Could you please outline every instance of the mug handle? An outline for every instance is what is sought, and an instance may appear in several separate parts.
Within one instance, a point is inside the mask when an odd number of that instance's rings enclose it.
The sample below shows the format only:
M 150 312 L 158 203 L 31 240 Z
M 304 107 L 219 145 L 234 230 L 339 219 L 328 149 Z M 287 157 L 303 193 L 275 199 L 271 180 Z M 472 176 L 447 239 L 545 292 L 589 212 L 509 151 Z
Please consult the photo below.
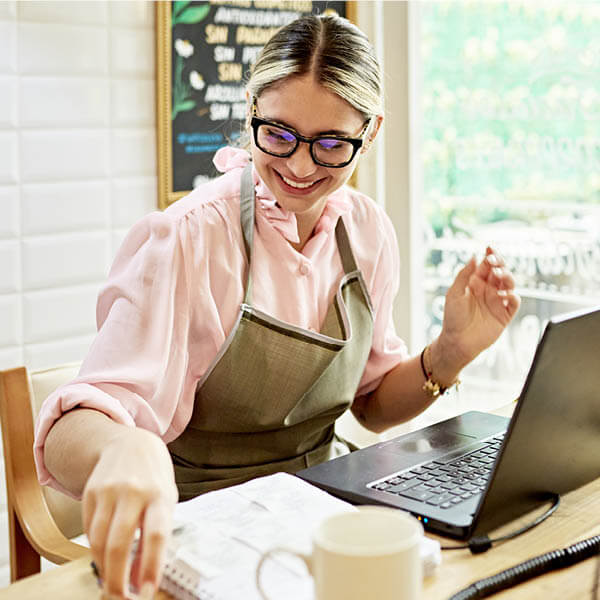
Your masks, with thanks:
M 274 547 L 263 554 L 258 562 L 255 573 L 255 578 L 256 586 L 262 599 L 265 600 L 270 600 L 265 591 L 263 590 L 260 577 L 262 568 L 265 562 L 275 554 L 282 553 L 300 558 L 305 564 L 309 573 L 312 575 L 311 556 L 283 547 Z

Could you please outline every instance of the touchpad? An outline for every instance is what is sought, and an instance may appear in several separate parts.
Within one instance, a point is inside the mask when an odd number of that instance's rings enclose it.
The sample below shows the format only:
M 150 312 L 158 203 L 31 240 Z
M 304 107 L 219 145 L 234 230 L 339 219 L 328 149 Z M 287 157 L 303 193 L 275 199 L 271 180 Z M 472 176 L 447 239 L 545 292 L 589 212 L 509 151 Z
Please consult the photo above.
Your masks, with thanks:
M 474 437 L 450 431 L 437 431 L 439 432 L 430 433 L 426 436 L 420 436 L 416 435 L 393 440 L 383 444 L 379 448 L 397 454 L 404 454 L 415 453 L 422 454 L 443 449 L 452 450 L 473 442 Z

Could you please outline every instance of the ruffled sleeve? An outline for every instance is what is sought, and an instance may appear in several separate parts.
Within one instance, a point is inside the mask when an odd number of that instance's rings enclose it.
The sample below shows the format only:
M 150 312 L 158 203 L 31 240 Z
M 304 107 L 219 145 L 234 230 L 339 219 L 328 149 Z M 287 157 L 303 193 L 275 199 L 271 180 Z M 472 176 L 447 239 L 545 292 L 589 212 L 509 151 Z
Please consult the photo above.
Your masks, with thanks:
M 361 238 L 358 231 L 354 230 L 353 245 L 354 251 L 359 254 L 359 260 L 369 288 L 374 311 L 374 326 L 372 348 L 356 395 L 360 396 L 371 392 L 378 387 L 386 373 L 409 356 L 406 344 L 397 334 L 394 322 L 393 311 L 394 300 L 398 292 L 400 283 L 400 260 L 397 239 L 390 219 L 379 207 L 375 206 L 374 217 L 368 224 L 362 223 L 361 229 L 368 233 Z M 376 252 L 373 248 L 373 240 L 380 241 Z
M 36 423 L 34 451 L 40 482 L 61 488 L 44 467 L 44 443 L 49 429 L 62 414 L 78 406 L 96 409 L 103 412 L 119 423 L 130 426 L 136 425 L 154 432 L 168 442 L 178 434 L 170 429 L 178 401 L 184 395 L 193 395 L 193 382 L 188 375 L 189 298 L 183 248 L 176 220 L 168 213 L 155 212 L 146 216 L 131 229 L 118 252 L 107 281 L 100 293 L 97 305 L 97 319 L 98 333 L 76 379 L 52 393 L 43 404 Z

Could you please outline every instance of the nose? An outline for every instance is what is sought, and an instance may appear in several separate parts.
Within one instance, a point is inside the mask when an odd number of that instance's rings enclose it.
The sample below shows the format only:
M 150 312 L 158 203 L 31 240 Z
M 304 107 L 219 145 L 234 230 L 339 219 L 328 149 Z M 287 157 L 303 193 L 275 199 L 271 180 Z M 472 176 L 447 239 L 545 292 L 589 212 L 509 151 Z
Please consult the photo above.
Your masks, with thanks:
M 317 166 L 314 162 L 310 153 L 309 144 L 301 142 L 296 150 L 287 160 L 286 165 L 293 175 L 299 179 L 310 177 L 317 169 Z

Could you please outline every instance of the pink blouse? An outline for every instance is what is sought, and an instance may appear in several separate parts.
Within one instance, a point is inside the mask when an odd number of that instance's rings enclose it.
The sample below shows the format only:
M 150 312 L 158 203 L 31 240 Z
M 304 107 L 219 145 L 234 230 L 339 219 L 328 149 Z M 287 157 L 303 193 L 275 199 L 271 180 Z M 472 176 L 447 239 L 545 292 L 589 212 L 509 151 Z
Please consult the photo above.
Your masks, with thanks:
M 53 392 L 45 401 L 37 418 L 34 450 L 40 482 L 62 489 L 44 466 L 44 443 L 49 430 L 62 413 L 79 405 L 100 410 L 119 423 L 150 429 L 169 443 L 184 430 L 191 417 L 196 387 L 234 325 L 244 294 L 247 263 L 240 223 L 240 177 L 249 155 L 243 150 L 229 147 L 218 150 L 213 162 L 224 175 L 200 186 L 165 211 L 149 213 L 132 227 L 118 252 L 97 303 L 97 335 L 76 379 Z M 343 274 L 334 231 L 337 220 L 343 214 L 352 247 L 370 294 L 374 310 L 373 346 L 356 395 L 362 395 L 375 389 L 386 372 L 407 356 L 406 346 L 396 334 L 392 318 L 392 305 L 399 283 L 399 256 L 394 230 L 385 212 L 371 198 L 345 186 L 331 195 L 311 238 L 300 253 L 288 243 L 298 241 L 295 215 L 278 207 L 272 194 L 254 171 L 256 190 L 256 224 L 252 262 L 253 306 L 283 321 L 318 332 Z

